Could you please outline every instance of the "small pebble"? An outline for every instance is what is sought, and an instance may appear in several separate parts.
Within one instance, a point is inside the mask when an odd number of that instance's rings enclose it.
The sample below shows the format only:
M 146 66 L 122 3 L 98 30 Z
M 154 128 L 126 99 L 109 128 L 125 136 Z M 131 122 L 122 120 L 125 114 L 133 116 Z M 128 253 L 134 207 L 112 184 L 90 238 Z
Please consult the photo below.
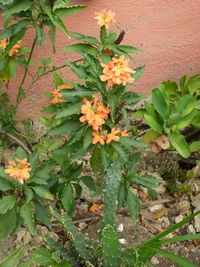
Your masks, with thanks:
M 122 222 L 118 227 L 118 229 L 117 227 L 118 232 L 123 232 L 124 228 Z
M 154 212 L 160 210 L 164 208 L 163 204 L 156 204 L 158 205 L 154 205 L 150 207 L 149 208 L 150 212 Z
M 188 227 L 188 233 L 192 234 L 196 234 L 195 228 L 194 227 L 191 223 Z
M 126 244 L 126 240 L 124 238 L 120 238 L 122 239 L 119 239 L 120 244 L 125 245 Z
M 175 216 L 175 223 L 177 223 L 181 222 L 184 218 L 184 216 L 180 214 L 180 216 L 179 214 L 176 218 Z
M 159 259 L 158 261 L 157 256 L 156 258 L 155 256 L 151 258 L 150 262 L 154 265 L 158 265 L 159 263 Z

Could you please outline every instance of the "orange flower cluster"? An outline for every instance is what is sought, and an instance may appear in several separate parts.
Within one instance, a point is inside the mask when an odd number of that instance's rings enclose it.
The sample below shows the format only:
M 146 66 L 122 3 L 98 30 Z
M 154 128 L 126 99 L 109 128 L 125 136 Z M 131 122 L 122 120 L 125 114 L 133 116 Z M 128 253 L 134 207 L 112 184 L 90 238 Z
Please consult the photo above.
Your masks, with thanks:
M 116 141 L 116 142 L 120 140 L 120 136 L 128 136 L 128 134 L 126 130 L 122 131 L 120 131 L 115 128 L 113 128 L 109 134 L 103 135 L 98 131 L 94 131 L 92 132 L 92 136 L 94 137 L 92 141 L 92 144 L 97 144 L 98 142 L 102 145 L 104 145 L 106 143 L 108 144 L 112 142 L 112 141 Z
M 4 50 L 7 46 L 7 39 L 5 38 L 1 40 L 0 41 L 0 47 Z
M 94 99 L 90 101 L 85 97 L 82 99 L 84 103 L 81 107 L 81 111 L 84 115 L 80 117 L 80 121 L 82 122 L 86 122 L 91 126 L 92 126 L 95 131 L 97 131 L 102 128 L 102 126 L 105 122 L 105 121 L 108 117 L 109 112 L 110 114 L 110 109 L 106 107 L 99 101 L 95 98 Z
M 123 55 L 118 58 L 112 58 L 112 61 L 107 64 L 103 64 L 102 62 L 101 66 L 105 69 L 103 69 L 103 75 L 100 76 L 101 81 L 107 81 L 109 86 L 111 87 L 116 84 L 120 85 L 121 84 L 125 85 L 124 86 L 128 83 L 133 83 L 134 81 L 134 79 L 130 76 L 136 72 L 128 66 L 129 64 L 129 59 L 125 59 L 125 58 Z
M 98 20 L 97 24 L 100 26 L 106 25 L 104 26 L 107 28 L 108 30 L 108 28 L 111 24 L 116 22 L 115 19 L 115 13 L 110 10 L 108 11 L 105 9 L 104 9 L 99 12 L 95 12 L 95 14 L 96 16 L 93 18 Z
M 31 164 L 29 163 L 28 163 L 26 158 L 25 158 L 21 160 L 17 158 L 16 157 L 15 161 L 13 160 L 9 160 L 9 165 L 4 168 L 6 168 L 5 173 L 9 174 L 10 176 L 10 178 L 15 179 L 15 178 L 18 179 L 20 184 L 23 184 L 24 182 L 24 180 L 26 180 L 30 178 L 30 173 L 28 172 L 32 169 L 27 167 Z
M 53 98 L 50 102 L 50 104 L 54 104 L 67 102 L 67 100 L 59 99 L 60 97 L 64 97 L 63 96 L 60 92 L 61 90 L 66 89 L 70 89 L 74 88 L 70 85 L 64 84 L 59 86 L 58 85 L 58 89 L 54 90 L 52 94 Z
M 22 41 L 19 41 L 10 49 L 9 54 L 10 57 L 19 52 L 20 47 L 21 49 L 21 45 L 20 42 Z

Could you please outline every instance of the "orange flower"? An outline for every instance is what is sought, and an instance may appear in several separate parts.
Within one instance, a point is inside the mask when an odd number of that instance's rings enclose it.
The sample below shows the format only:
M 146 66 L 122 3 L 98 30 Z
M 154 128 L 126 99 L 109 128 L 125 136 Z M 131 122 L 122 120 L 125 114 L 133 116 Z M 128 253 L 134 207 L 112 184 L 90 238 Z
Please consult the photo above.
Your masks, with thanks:
M 95 12 L 95 14 L 96 16 L 93 18 L 98 20 L 97 24 L 100 26 L 106 25 L 104 26 L 107 28 L 108 30 L 108 28 L 111 24 L 116 22 L 115 19 L 115 13 L 110 10 L 108 11 L 105 9 L 104 9 L 99 12 Z
M 130 68 L 129 69 L 128 63 L 129 65 L 129 59 L 125 59 L 125 58 L 123 55 L 118 58 L 112 58 L 112 61 L 107 64 L 103 64 L 102 62 L 101 66 L 105 69 L 103 69 L 103 75 L 99 76 L 102 81 L 107 81 L 110 87 L 116 84 L 120 85 L 121 84 L 125 85 L 124 86 L 128 83 L 132 83 L 135 81 L 134 80 L 131 76 L 131 74 L 133 74 L 136 72 Z
M 22 41 L 19 41 L 10 49 L 9 54 L 10 57 L 19 52 L 20 47 L 21 49 L 21 45 L 20 42 Z
M 99 142 L 102 146 L 103 145 L 105 144 L 105 136 L 102 136 L 98 131 L 94 131 L 93 133 L 92 131 L 92 136 L 94 136 L 93 141 L 92 139 L 92 144 L 95 144 Z
M 58 89 L 59 91 L 65 89 L 71 89 L 74 87 L 68 84 L 64 84 L 59 86 L 58 85 Z
M 124 130 L 120 132 L 121 134 L 121 136 L 129 136 L 129 133 L 128 135 L 127 130 Z
M 83 122 L 88 122 L 89 125 L 92 126 L 95 131 L 97 131 L 102 128 L 102 126 L 105 122 L 105 121 L 108 117 L 108 115 L 110 111 L 110 109 L 106 107 L 100 102 L 95 98 L 90 101 L 85 97 L 82 99 L 84 103 L 81 107 L 81 111 L 83 115 L 83 116 L 80 117 L 80 121 Z
M 113 128 L 111 131 L 111 133 L 106 135 L 106 142 L 107 144 L 111 143 L 112 139 L 114 141 L 119 141 L 120 139 L 120 137 L 116 134 L 118 134 L 121 132 L 118 130 L 115 129 L 117 128 Z
M 9 174 L 11 179 L 18 179 L 20 184 L 23 184 L 24 182 L 24 180 L 26 180 L 30 178 L 30 173 L 28 172 L 32 169 L 27 167 L 31 164 L 29 163 L 28 163 L 26 158 L 25 158 L 21 160 L 17 158 L 16 157 L 15 161 L 13 160 L 9 160 L 9 165 L 4 168 L 6 168 L 5 173 Z
M 59 99 L 60 97 L 64 97 L 63 96 L 60 92 L 61 90 L 66 89 L 70 89 L 74 88 L 72 86 L 67 84 L 65 84 L 58 86 L 58 89 L 54 90 L 52 93 L 53 98 L 50 102 L 50 104 L 55 104 L 67 102 L 67 100 Z
M 0 41 L 0 47 L 4 50 L 7 46 L 7 39 L 5 37 L 4 39 Z

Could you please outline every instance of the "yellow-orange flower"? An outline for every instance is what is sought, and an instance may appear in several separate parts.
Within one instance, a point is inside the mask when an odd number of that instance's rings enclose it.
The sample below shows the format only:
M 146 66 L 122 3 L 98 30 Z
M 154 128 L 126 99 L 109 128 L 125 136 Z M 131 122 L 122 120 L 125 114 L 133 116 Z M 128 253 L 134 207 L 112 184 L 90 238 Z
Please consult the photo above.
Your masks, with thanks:
M 0 47 L 4 50 L 7 46 L 7 39 L 5 38 L 1 40 L 0 41 Z
M 19 52 L 20 47 L 21 49 L 21 45 L 20 42 L 22 41 L 19 41 L 10 49 L 9 54 L 10 57 Z
M 103 75 L 99 76 L 102 81 L 107 81 L 110 87 L 116 84 L 120 85 L 121 84 L 125 86 L 128 83 L 132 83 L 135 81 L 134 80 L 131 76 L 131 74 L 133 74 L 136 72 L 130 68 L 129 65 L 129 59 L 125 59 L 125 58 L 123 55 L 118 58 L 112 58 L 112 61 L 107 64 L 103 64 L 102 62 L 101 66 L 105 69 L 103 69 Z
M 114 12 L 110 10 L 108 11 L 105 9 L 104 9 L 99 12 L 95 12 L 95 17 L 93 18 L 98 20 L 97 24 L 100 26 L 106 25 L 104 26 L 107 28 L 108 30 L 108 28 L 111 24 L 116 22 L 115 19 L 115 14 Z
M 61 90 L 66 89 L 70 89 L 74 88 L 72 86 L 67 84 L 64 84 L 57 87 L 59 88 L 57 89 L 52 92 L 53 99 L 50 101 L 50 104 L 55 104 L 67 102 L 67 100 L 61 99 L 58 98 L 63 97 L 63 96 L 60 92 Z
M 28 168 L 30 164 L 31 163 L 28 163 L 26 158 L 25 158 L 21 160 L 17 158 L 14 160 L 9 160 L 9 165 L 6 166 L 5 169 L 6 167 L 5 173 L 9 174 L 10 178 L 13 179 L 18 179 L 20 184 L 23 184 L 24 182 L 24 180 L 26 180 L 30 178 L 30 175 L 29 170 L 30 172 L 31 168 Z
M 105 122 L 105 121 L 108 117 L 108 115 L 110 111 L 110 109 L 106 107 L 99 101 L 95 98 L 90 101 L 85 97 L 82 99 L 84 103 L 81 107 L 81 113 L 84 114 L 80 117 L 80 121 L 82 122 L 86 122 L 91 126 L 92 126 L 95 131 L 97 131 L 102 128 L 102 126 Z
M 106 135 L 106 143 L 108 144 L 112 142 L 110 141 L 119 141 L 120 139 L 120 138 L 117 134 L 121 133 L 120 132 L 119 130 L 116 130 L 116 128 L 113 128 L 111 131 L 111 133 Z
M 97 131 L 93 131 L 92 134 L 93 137 L 92 144 L 95 144 L 99 142 L 102 146 L 103 145 L 105 144 L 105 136 L 103 136 Z
M 129 133 L 128 135 L 127 130 L 124 130 L 120 132 L 121 134 L 121 136 L 129 136 Z

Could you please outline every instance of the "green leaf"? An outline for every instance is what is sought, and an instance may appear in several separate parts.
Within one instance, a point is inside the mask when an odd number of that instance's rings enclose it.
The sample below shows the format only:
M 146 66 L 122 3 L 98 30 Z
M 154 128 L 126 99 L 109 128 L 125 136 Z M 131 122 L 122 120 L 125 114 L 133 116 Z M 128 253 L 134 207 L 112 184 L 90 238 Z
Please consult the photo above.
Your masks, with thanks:
M 74 32 L 70 32 L 70 34 L 72 34 L 76 39 L 85 43 L 91 44 L 94 45 L 98 45 L 99 43 L 99 42 L 95 37 L 87 36 L 84 35 L 79 33 Z
M 197 94 L 198 95 L 200 91 L 200 75 L 196 75 L 196 76 L 191 77 L 188 81 L 186 86 L 189 91 L 191 95 Z
M 0 33 L 0 39 L 2 39 L 14 36 L 15 35 L 20 32 L 28 26 L 31 22 L 31 21 L 27 19 L 23 19 L 7 28 L 1 35 Z
M 134 176 L 131 180 L 132 183 L 134 184 L 138 184 L 144 186 L 142 187 L 150 188 L 154 188 L 159 185 L 159 183 L 162 181 L 160 180 L 150 176 Z
M 61 76 L 60 77 L 60 73 L 59 75 L 58 73 L 54 71 L 53 74 L 53 78 L 55 87 L 57 88 L 59 86 L 64 84 L 64 82 Z
M 118 49 L 119 47 L 123 52 L 130 53 L 142 53 L 143 51 L 139 49 L 132 46 L 126 45 L 118 45 Z
M 127 192 L 127 188 L 125 183 L 122 183 L 120 186 L 118 196 L 118 205 L 117 209 L 119 210 L 123 207 L 125 200 L 126 202 Z
M 103 25 L 100 29 L 100 38 L 102 43 L 105 44 L 107 40 L 107 34 L 106 27 Z
M 9 8 L 5 11 L 3 12 L 3 16 L 11 16 L 9 15 L 20 13 L 21 11 L 25 11 L 29 9 L 32 5 L 32 1 L 28 0 L 24 1 L 21 1 L 16 3 Z
M 165 236 L 166 236 L 171 233 L 175 231 L 180 228 L 191 220 L 196 216 L 200 214 L 200 210 L 187 217 L 180 222 L 168 228 L 168 229 L 157 235 L 151 239 L 144 243 L 142 244 L 144 245 L 149 244 L 147 245 L 152 244 L 156 241 L 157 241 Z
M 15 152 L 15 157 L 19 159 L 22 159 L 27 158 L 27 155 L 25 151 L 20 147 L 18 147 Z
M 13 189 L 13 186 L 12 188 L 11 183 L 8 183 L 10 182 L 0 177 L 0 190 L 3 191 L 7 191 Z
M 192 97 L 191 95 L 187 94 L 188 95 L 183 95 L 183 96 L 179 98 L 173 110 L 171 111 L 175 114 L 181 114 L 183 117 L 189 114 L 195 107 L 197 102 L 196 97 Z
M 52 114 L 56 112 L 57 110 L 56 106 L 54 105 L 50 105 L 50 106 L 43 108 L 42 111 L 43 112 L 48 114 Z
M 27 187 L 25 187 L 24 191 L 26 198 L 26 202 L 30 202 L 32 200 L 33 196 L 33 192 L 31 188 Z
M 48 135 L 61 135 L 59 134 L 67 135 L 71 135 L 72 133 L 80 128 L 81 124 L 79 121 L 72 120 L 68 120 L 61 124 L 62 125 L 57 126 L 49 131 L 48 130 Z
M 195 141 L 191 143 L 190 146 L 190 151 L 192 152 L 196 152 L 200 150 L 200 141 Z
M 85 133 L 83 139 L 83 146 L 85 150 L 92 142 L 93 137 L 92 134 L 92 129 L 90 128 L 88 128 Z
M 126 101 L 125 105 L 131 105 L 135 104 L 141 100 L 147 97 L 144 96 L 139 94 L 138 94 L 134 92 L 125 92 L 122 97 L 122 99 L 125 99 Z
M 163 130 L 163 127 L 159 124 L 160 123 L 151 116 L 146 114 L 145 115 L 144 113 L 144 118 L 147 124 L 155 131 L 161 134 Z
M 91 167 L 93 172 L 96 173 L 102 172 L 105 168 L 106 164 L 105 152 L 104 148 L 99 146 L 95 146 L 92 152 L 92 157 L 91 155 L 90 161 Z
M 88 6 L 84 6 L 77 5 L 73 6 L 70 6 L 63 8 L 56 9 L 54 12 L 57 16 L 58 17 L 62 19 L 62 21 L 65 17 L 80 11 L 86 8 Z
M 165 98 L 161 91 L 157 88 L 153 90 L 152 91 L 152 100 L 154 107 L 159 114 L 161 115 L 164 120 L 166 120 L 167 119 L 169 114 L 168 103 Z
M 75 206 L 74 195 L 73 188 L 71 184 L 65 184 L 63 187 L 61 197 L 61 202 L 64 208 L 67 213 L 67 214 L 71 216 L 74 210 L 75 210 Z
M 53 267 L 55 262 L 54 261 L 51 257 L 52 257 L 52 250 L 51 250 L 47 248 L 38 248 L 33 251 L 33 257 L 35 257 L 35 261 L 43 266 L 51 266 Z
M 176 150 L 182 157 L 187 158 L 190 156 L 190 149 L 188 143 L 186 141 L 184 136 L 179 133 L 170 133 L 168 136 L 171 143 L 174 147 Z
M 3 196 L 0 200 L 0 214 L 5 214 L 6 212 L 14 207 L 16 201 L 16 197 L 14 196 Z
M 7 237 L 15 230 L 17 223 L 17 216 L 15 208 L 14 208 L 11 210 L 7 211 L 7 213 L 3 215 L 0 216 L 0 240 L 1 240 Z
M 45 33 L 43 29 L 40 25 L 36 24 L 35 23 L 36 35 L 36 43 L 40 48 L 42 44 L 42 41 L 45 41 L 46 39 Z
M 146 144 L 148 144 L 152 141 L 159 137 L 159 133 L 153 130 L 149 130 L 149 131 L 145 133 L 142 137 L 142 141 Z
M 29 231 L 33 236 L 35 233 L 36 226 L 35 224 L 35 220 L 33 212 L 32 206 L 30 202 L 26 202 L 21 206 L 20 210 L 20 214 L 23 219 L 25 224 L 27 225 Z
M 64 109 L 64 110 L 57 114 L 55 118 L 58 119 L 65 117 L 66 117 L 76 114 L 80 114 L 81 110 L 80 109 L 81 105 L 83 105 L 83 103 L 81 100 L 80 102 L 74 103 Z
M 32 188 L 38 196 L 42 197 L 43 198 L 52 200 L 54 199 L 54 195 L 50 192 L 49 188 L 44 186 L 33 186 Z
M 107 225 L 103 230 L 101 236 L 102 248 L 103 266 L 106 267 L 120 267 L 121 265 L 121 252 L 118 234 L 116 232 L 113 226 L 109 225 Z
M 129 137 L 120 137 L 120 141 L 119 141 L 124 147 L 125 145 L 125 147 L 130 149 L 132 147 L 140 148 L 144 148 L 148 146 L 142 142 Z
M 137 81 L 143 73 L 145 69 L 145 65 L 140 67 L 139 67 L 135 69 L 136 73 L 132 74 L 131 77 L 134 78 L 135 81 Z
M 62 21 L 61 18 L 56 15 L 55 16 L 52 12 L 51 6 L 49 4 L 45 3 L 41 3 L 41 6 L 45 13 L 46 13 L 53 24 L 62 31 L 68 36 L 69 36 L 66 27 Z
M 123 161 L 126 161 L 128 156 L 127 152 L 123 149 L 123 146 L 119 143 L 115 142 L 111 142 L 111 145 L 113 148 L 119 155 Z
M 0 267 L 17 267 L 20 260 L 25 253 L 25 248 L 21 246 L 17 249 L 11 254 L 0 262 Z
M 39 162 L 39 155 L 38 151 L 36 151 L 34 152 L 29 155 L 29 160 L 27 161 L 31 164 L 30 166 L 31 170 L 31 174 L 33 174 L 37 168 L 37 166 Z
M 149 248 L 164 256 L 167 258 L 168 258 L 177 263 L 181 266 L 186 267 L 198 267 L 198 265 L 194 264 L 193 264 L 189 261 L 179 256 L 165 250 L 158 248 L 153 248 L 155 247 L 151 248 Z
M 66 97 L 66 98 L 74 96 L 84 97 L 85 96 L 91 96 L 95 93 L 97 93 L 97 91 L 91 90 L 89 88 L 76 84 L 75 86 L 74 84 L 74 89 L 67 90 L 63 90 L 61 91 L 62 95 Z
M 90 176 L 83 176 L 79 178 L 81 182 L 82 181 L 85 185 L 86 186 L 92 191 L 95 191 L 96 189 L 96 188 L 93 178 Z
M 200 234 L 191 234 L 193 235 L 188 235 L 178 236 L 171 238 L 161 240 L 157 241 L 161 244 L 171 243 L 174 242 L 187 241 L 196 239 L 200 239 Z
M 16 61 L 17 60 L 15 60 L 11 58 L 8 65 L 9 71 L 11 77 L 16 77 L 17 73 L 18 65 Z
M 140 203 L 138 198 L 129 188 L 127 198 L 127 202 L 128 208 L 130 212 L 130 214 L 133 220 L 136 221 L 137 217 L 138 218 L 140 210 Z
M 48 212 L 46 208 L 43 207 L 45 206 L 42 206 L 40 202 L 36 199 L 34 200 L 35 206 L 35 211 L 37 216 L 42 223 L 48 227 L 51 227 L 51 223 L 50 221 Z
M 98 50 L 96 48 L 89 44 L 77 43 L 79 44 L 70 45 L 63 48 L 64 51 L 72 52 L 77 53 L 84 54 L 82 55 L 87 54 L 88 54 L 92 55 L 96 57 L 98 56 Z

